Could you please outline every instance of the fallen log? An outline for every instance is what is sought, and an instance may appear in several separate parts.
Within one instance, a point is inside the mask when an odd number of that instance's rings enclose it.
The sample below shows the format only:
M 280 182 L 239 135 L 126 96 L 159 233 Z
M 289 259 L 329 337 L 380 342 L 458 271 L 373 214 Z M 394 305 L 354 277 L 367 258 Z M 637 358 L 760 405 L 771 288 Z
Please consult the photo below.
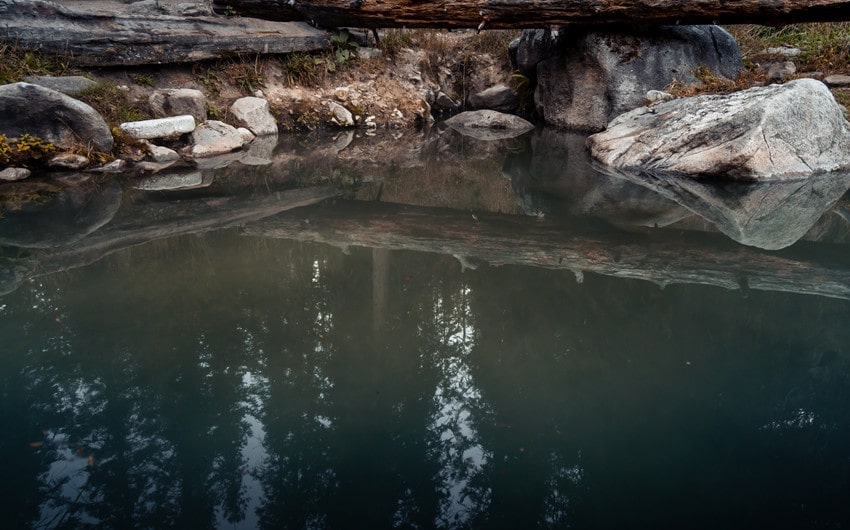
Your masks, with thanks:
M 329 35 L 303 22 L 278 22 L 239 17 L 227 18 L 218 16 L 202 17 L 182 17 L 176 16 L 99 14 L 69 10 L 56 4 L 39 0 L 0 0 L 0 40 L 24 49 L 37 50 L 45 55 L 62 57 L 69 62 L 83 66 L 107 66 L 191 62 L 242 55 L 277 54 L 324 49 L 329 46 Z
M 850 0 L 595 0 L 591 2 L 584 0 L 215 0 L 214 7 L 220 11 L 227 10 L 241 15 L 281 21 L 306 20 L 323 27 L 341 27 L 348 26 L 372 28 L 409 27 L 502 29 L 554 27 L 568 25 L 679 24 L 735 24 L 742 23 L 765 24 L 784 24 L 805 22 L 850 20 Z
M 708 234 L 679 237 L 669 234 L 620 234 L 574 223 L 564 224 L 521 216 L 462 212 L 451 210 L 382 204 L 336 201 L 332 207 L 317 205 L 265 218 L 245 226 L 246 235 L 326 243 L 344 249 L 351 246 L 377 249 L 408 250 L 454 255 L 464 267 L 518 265 L 573 271 L 579 279 L 587 272 L 611 276 L 651 281 L 662 286 L 670 284 L 695 284 L 717 286 L 729 289 L 750 289 L 787 292 L 850 299 L 850 259 L 814 260 L 808 254 L 789 249 L 780 253 L 770 253 L 738 245 L 718 236 Z M 829 254 L 828 244 L 816 244 L 820 255 Z M 843 250 L 834 252 L 833 256 L 844 256 Z

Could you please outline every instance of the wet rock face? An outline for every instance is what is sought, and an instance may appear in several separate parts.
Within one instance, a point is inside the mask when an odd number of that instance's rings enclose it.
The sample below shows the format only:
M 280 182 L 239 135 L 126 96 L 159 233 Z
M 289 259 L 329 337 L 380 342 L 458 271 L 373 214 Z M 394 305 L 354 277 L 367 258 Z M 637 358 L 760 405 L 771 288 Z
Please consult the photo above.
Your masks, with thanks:
M 592 156 L 603 165 L 623 170 L 665 173 L 748 181 L 783 180 L 806 178 L 816 173 L 850 169 L 850 126 L 832 95 L 823 83 L 810 79 L 801 79 L 781 85 L 755 88 L 731 94 L 685 98 L 633 110 L 613 120 L 606 131 L 590 136 L 588 143 Z
M 726 31 L 716 26 L 663 26 L 652 28 L 630 28 L 624 31 L 600 30 L 596 31 L 564 30 L 557 34 L 536 31 L 518 41 L 516 54 L 518 66 L 536 76 L 535 107 L 546 123 L 560 127 L 591 132 L 602 130 L 612 118 L 643 104 L 648 90 L 661 90 L 675 80 L 692 82 L 696 68 L 708 68 L 713 74 L 735 79 L 743 66 L 738 45 Z
M 55 145 L 60 148 L 70 148 L 81 143 L 90 144 L 100 151 L 108 152 L 112 150 L 113 138 L 107 123 L 92 107 L 78 100 L 54 90 L 28 83 L 14 83 L 0 86 L 0 134 L 4 134 L 8 137 L 17 137 L 25 133 L 38 137 Z

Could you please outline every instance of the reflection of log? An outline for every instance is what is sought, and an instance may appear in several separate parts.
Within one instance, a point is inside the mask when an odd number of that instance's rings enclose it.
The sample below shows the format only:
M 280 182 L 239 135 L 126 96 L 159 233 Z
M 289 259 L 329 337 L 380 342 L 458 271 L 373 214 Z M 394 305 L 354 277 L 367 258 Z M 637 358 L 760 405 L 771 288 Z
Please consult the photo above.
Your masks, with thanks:
M 80 65 L 127 65 L 190 62 L 231 56 L 265 53 L 277 54 L 326 48 L 329 42 L 327 34 L 304 23 L 285 23 L 242 18 L 99 14 L 75 12 L 41 0 L 0 0 L 0 41 L 5 41 L 24 49 L 36 49 L 47 55 L 63 57 L 67 61 Z
M 302 0 L 215 0 L 218 10 L 229 8 L 240 14 L 273 20 L 308 20 L 321 26 L 477 28 L 540 28 L 572 24 L 596 25 L 607 24 L 657 24 L 756 23 L 760 24 L 850 20 L 850 0 L 690 0 L 686 1 L 664 0 L 598 0 L 591 2 L 584 0 Z
M 838 262 L 824 263 L 799 256 L 791 249 L 778 253 L 769 253 L 737 245 L 727 240 L 689 234 L 686 240 L 665 233 L 641 234 L 618 234 L 588 226 L 582 228 L 574 223 L 564 226 L 531 218 L 491 214 L 472 214 L 457 211 L 339 202 L 332 207 L 313 206 L 288 214 L 267 218 L 246 228 L 247 234 L 322 242 L 342 247 L 355 246 L 411 250 L 452 254 L 468 267 L 482 262 L 492 265 L 519 265 L 572 270 L 579 276 L 584 271 L 619 277 L 649 280 L 662 285 L 680 283 L 713 285 L 732 289 L 743 288 L 811 294 L 850 299 L 850 259 L 844 258 Z M 834 256 L 847 256 L 843 251 Z
M 220 197 L 179 201 L 145 203 L 122 209 L 109 224 L 74 245 L 34 252 L 33 256 L 39 262 L 38 275 L 74 268 L 96 262 L 110 253 L 154 240 L 227 228 L 258 220 L 290 209 L 312 204 L 334 196 L 337 192 L 330 188 L 310 188 L 270 193 L 263 197 Z

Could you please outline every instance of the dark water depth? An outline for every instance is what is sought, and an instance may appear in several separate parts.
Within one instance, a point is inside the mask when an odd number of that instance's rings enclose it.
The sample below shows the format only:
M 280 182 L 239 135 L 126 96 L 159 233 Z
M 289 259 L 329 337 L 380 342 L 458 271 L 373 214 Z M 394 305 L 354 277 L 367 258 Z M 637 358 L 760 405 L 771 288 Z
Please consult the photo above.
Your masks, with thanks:
M 0 517 L 4 528 L 615 528 L 847 528 L 850 523 L 850 305 L 845 299 L 692 285 L 659 286 L 651 282 L 520 266 L 463 268 L 453 256 L 355 247 L 345 250 L 313 243 L 248 236 L 231 229 L 156 241 L 117 252 L 89 266 L 29 280 L 0 300 L 0 416 L 3 463 Z

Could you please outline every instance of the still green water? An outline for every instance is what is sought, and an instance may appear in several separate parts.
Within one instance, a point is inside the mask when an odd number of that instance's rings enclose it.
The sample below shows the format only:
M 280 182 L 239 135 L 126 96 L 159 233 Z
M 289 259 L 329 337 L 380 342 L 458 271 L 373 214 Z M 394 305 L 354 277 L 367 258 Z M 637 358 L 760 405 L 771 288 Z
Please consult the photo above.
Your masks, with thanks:
M 850 173 L 769 185 L 731 184 L 600 173 L 588 162 L 583 136 L 545 129 L 507 142 L 482 142 L 441 130 L 418 138 L 347 131 L 330 138 L 304 135 L 253 143 L 251 150 L 121 183 L 79 174 L 0 190 L 10 201 L 0 209 L 0 528 L 361 529 L 408 528 L 587 529 L 850 528 Z
M 3 527 L 217 528 L 842 528 L 850 522 L 850 303 L 844 300 L 772 292 L 727 290 L 716 287 L 656 284 L 586 273 L 580 283 L 572 272 L 513 266 L 463 269 L 456 259 L 438 254 L 353 248 L 346 252 L 320 244 L 246 236 L 233 229 L 154 242 L 118 252 L 90 266 L 31 280 L 0 300 L 0 369 L 3 471 Z

